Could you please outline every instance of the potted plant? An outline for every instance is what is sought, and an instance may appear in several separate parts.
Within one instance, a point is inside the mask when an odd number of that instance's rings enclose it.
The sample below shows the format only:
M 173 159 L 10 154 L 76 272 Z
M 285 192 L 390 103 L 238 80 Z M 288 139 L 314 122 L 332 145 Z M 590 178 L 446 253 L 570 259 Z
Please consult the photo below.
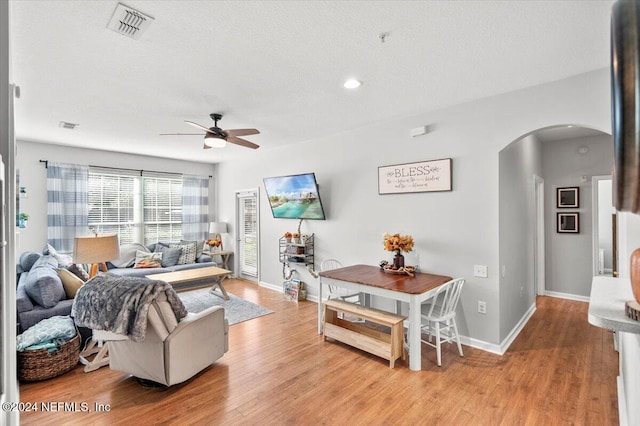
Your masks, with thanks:
M 27 222 L 29 218 L 29 215 L 23 212 L 19 214 L 19 219 L 18 224 L 19 222 L 19 228 L 26 228 L 27 226 Z
M 287 232 L 284 233 L 284 237 L 286 242 L 289 243 L 291 243 L 292 233 L 287 231 Z
M 292 240 L 294 244 L 300 244 L 300 233 L 296 232 L 295 231 L 292 235 Z

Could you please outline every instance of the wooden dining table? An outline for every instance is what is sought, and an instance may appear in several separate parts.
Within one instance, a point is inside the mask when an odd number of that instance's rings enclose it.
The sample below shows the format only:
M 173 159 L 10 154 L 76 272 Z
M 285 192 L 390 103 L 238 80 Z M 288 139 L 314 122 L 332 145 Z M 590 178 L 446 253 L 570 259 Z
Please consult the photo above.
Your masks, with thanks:
M 320 277 L 318 312 L 318 333 L 322 335 L 323 295 L 323 285 L 332 285 L 371 295 L 379 296 L 409 304 L 409 326 L 408 333 L 410 370 L 421 371 L 421 304 L 431 296 L 436 288 L 452 279 L 452 277 L 427 273 L 417 272 L 412 276 L 385 272 L 381 267 L 359 264 L 318 273 Z

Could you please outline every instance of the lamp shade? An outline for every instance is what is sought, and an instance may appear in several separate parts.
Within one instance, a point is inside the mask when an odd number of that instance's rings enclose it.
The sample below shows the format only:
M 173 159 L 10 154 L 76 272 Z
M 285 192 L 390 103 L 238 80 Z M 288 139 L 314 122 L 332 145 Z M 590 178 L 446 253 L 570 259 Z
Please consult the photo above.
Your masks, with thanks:
M 75 237 L 74 244 L 74 260 L 76 263 L 87 264 L 102 263 L 110 260 L 117 259 L 120 255 L 118 237 L 116 234 L 106 234 L 104 235 L 95 235 Z
M 209 228 L 209 233 L 212 234 L 218 234 L 227 233 L 227 223 L 223 222 L 211 222 Z

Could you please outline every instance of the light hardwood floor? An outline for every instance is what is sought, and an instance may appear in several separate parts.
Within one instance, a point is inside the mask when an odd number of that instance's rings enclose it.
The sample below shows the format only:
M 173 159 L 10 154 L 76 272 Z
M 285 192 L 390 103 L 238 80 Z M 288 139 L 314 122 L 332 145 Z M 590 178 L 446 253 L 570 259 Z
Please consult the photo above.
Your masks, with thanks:
M 616 385 L 618 364 L 611 333 L 587 324 L 587 303 L 544 297 L 538 298 L 538 309 L 506 354 L 499 356 L 464 346 L 465 358 L 460 358 L 454 345 L 444 345 L 442 368 L 435 364 L 435 350 L 423 345 L 422 372 L 411 372 L 401 360 L 390 370 L 387 361 L 339 343 L 325 342 L 316 330 L 316 304 L 311 302 L 294 303 L 283 300 L 282 294 L 238 279 L 224 282 L 229 292 L 274 310 L 273 314 L 230 326 L 230 351 L 215 364 L 186 383 L 166 389 L 142 388 L 129 375 L 106 368 L 85 374 L 80 365 L 65 375 L 44 382 L 20 384 L 22 402 L 86 402 L 91 408 L 96 403 L 110 405 L 110 412 L 31 412 L 21 414 L 21 425 L 205 424 L 218 425 L 369 425 L 373 424 L 500 425 L 614 425 L 618 423 Z

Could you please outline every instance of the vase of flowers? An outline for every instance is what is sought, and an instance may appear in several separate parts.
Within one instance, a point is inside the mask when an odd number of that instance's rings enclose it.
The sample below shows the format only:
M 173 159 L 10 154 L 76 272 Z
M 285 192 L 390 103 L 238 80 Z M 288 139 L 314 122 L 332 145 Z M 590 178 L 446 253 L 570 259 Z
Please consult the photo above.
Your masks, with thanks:
M 291 243 L 292 233 L 287 231 L 287 232 L 284 233 L 284 236 L 286 243 Z
M 300 233 L 296 232 L 295 231 L 292 235 L 292 240 L 294 244 L 300 244 Z
M 404 257 L 401 252 L 409 252 L 413 250 L 414 244 L 413 237 L 409 235 L 391 234 L 386 233 L 383 235 L 384 241 L 384 247 L 386 251 L 394 252 L 393 265 L 395 269 L 398 269 L 404 267 Z
M 214 238 L 216 239 L 210 239 L 205 241 L 206 244 L 210 246 L 211 253 L 212 252 L 216 252 L 221 250 L 222 242 L 219 238 Z

